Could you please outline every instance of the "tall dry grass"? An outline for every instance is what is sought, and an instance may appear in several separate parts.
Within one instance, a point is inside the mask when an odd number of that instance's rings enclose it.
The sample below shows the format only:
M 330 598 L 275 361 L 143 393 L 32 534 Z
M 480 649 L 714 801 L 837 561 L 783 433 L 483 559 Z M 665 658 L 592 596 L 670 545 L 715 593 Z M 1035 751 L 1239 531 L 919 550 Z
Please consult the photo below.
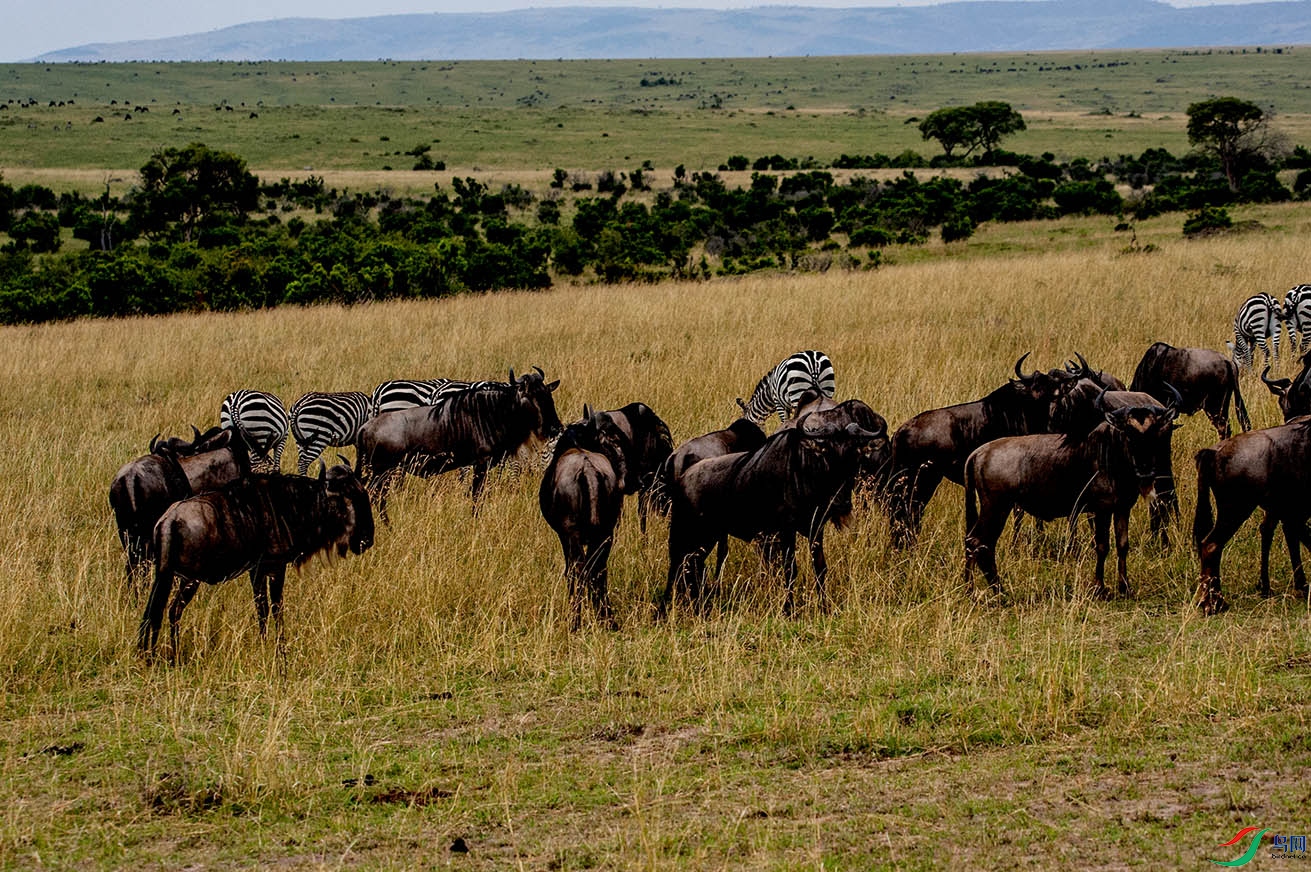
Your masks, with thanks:
M 1020 353 L 1049 368 L 1079 353 L 1126 380 L 1150 341 L 1223 348 L 1236 303 L 1255 290 L 1279 290 L 1304 276 L 1305 246 L 1299 237 L 1252 235 L 1174 245 L 1146 256 L 1105 252 L 936 262 L 874 271 L 772 276 L 710 283 L 571 288 L 410 303 L 3 328 L 0 433 L 11 462 L 0 486 L 0 709 L 10 718 L 9 761 L 30 732 L 91 734 L 110 747 L 116 802 L 132 806 L 140 785 L 184 779 L 163 801 L 203 809 L 207 793 L 292 816 L 322 803 L 316 787 L 355 771 L 443 771 L 485 783 L 487 793 L 438 816 L 444 827 L 549 807 L 543 784 L 579 778 L 568 735 L 635 721 L 688 729 L 715 748 L 743 748 L 768 766 L 844 753 L 892 754 L 1033 742 L 1090 730 L 1121 738 L 1154 734 L 1214 717 L 1245 719 L 1290 703 L 1300 691 L 1270 668 L 1311 647 L 1305 603 L 1254 598 L 1254 530 L 1244 532 L 1225 561 L 1235 612 L 1205 621 L 1189 606 L 1196 568 L 1188 546 L 1165 552 L 1146 543 L 1144 518 L 1135 516 L 1130 568 L 1139 598 L 1107 604 L 1085 599 L 1093 554 L 1062 555 L 1059 533 L 1002 539 L 1001 568 L 1012 598 L 1005 606 L 982 605 L 961 588 L 961 490 L 946 483 L 929 510 L 922 546 L 907 554 L 890 551 L 883 515 L 867 506 L 849 531 L 829 536 L 834 612 L 782 619 L 779 587 L 750 548 L 735 544 L 714 615 L 654 625 L 651 604 L 664 582 L 664 522 L 642 537 L 628 507 L 611 564 L 611 588 L 623 629 L 569 632 L 558 545 L 536 510 L 537 475 L 495 474 L 476 517 L 459 477 L 408 481 L 391 502 L 392 523 L 363 557 L 315 561 L 288 579 L 285 657 L 258 639 L 245 581 L 202 590 L 186 612 L 179 665 L 143 665 L 134 649 L 141 602 L 126 593 L 106 495 L 111 476 L 155 435 L 214 423 L 223 394 L 242 386 L 276 391 L 289 402 L 306 390 L 368 389 L 388 377 L 495 377 L 536 364 L 564 382 L 556 395 L 562 418 L 642 399 L 666 419 L 678 440 L 727 424 L 764 369 L 795 349 L 824 348 L 837 366 L 839 395 L 863 398 L 895 425 L 921 410 L 977 397 L 1005 380 Z M 633 795 L 596 801 L 631 808 L 618 851 L 630 860 L 665 843 L 641 841 L 677 818 L 642 797 L 689 776 L 672 750 L 648 771 L 621 772 Z M 36 844 L 77 841 L 68 811 L 52 801 L 0 818 L 0 861 Z M 1190 456 L 1215 436 L 1200 415 L 1176 433 L 1175 458 L 1186 517 L 1194 503 Z M 1277 422 L 1274 401 L 1249 377 L 1245 396 L 1258 426 Z M 0 776 L 0 793 L 18 796 L 31 788 L 18 767 Z M 455 696 L 448 722 L 430 722 L 442 693 Z M 1286 563 L 1276 559 L 1276 591 L 1286 591 Z M 103 809 L 82 826 L 110 828 Z

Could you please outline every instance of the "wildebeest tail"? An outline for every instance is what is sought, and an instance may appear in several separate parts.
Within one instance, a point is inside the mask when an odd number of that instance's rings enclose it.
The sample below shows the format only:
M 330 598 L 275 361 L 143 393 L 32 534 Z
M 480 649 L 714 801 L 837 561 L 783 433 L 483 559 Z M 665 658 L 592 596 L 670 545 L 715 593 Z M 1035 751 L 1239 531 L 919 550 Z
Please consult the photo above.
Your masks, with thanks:
M 1156 342 L 1145 352 L 1134 373 L 1129 390 L 1144 392 L 1156 396 L 1154 389 L 1159 387 L 1160 379 L 1154 376 L 1159 370 L 1159 363 L 1162 357 L 1171 347 L 1165 343 Z
M 975 459 L 972 454 L 967 460 L 964 475 L 965 499 L 965 534 L 967 539 L 973 532 L 979 516 L 977 501 L 977 494 L 975 484 Z
M 1217 454 L 1215 448 L 1205 448 L 1198 451 L 1195 457 L 1195 463 L 1198 474 L 1196 506 L 1193 528 L 1194 545 L 1199 545 L 1205 536 L 1210 533 L 1214 526 L 1214 521 L 1211 496 L 1213 486 Z
M 1236 416 L 1242 432 L 1249 432 L 1252 427 L 1250 418 L 1241 394 L 1237 366 L 1231 361 L 1226 361 L 1231 376 L 1233 387 L 1233 396 Z

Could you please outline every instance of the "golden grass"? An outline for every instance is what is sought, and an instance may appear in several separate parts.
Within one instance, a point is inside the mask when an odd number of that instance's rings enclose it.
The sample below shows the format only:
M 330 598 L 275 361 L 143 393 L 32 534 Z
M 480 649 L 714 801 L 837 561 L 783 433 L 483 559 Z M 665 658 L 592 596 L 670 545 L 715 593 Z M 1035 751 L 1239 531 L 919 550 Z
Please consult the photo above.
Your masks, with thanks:
M 727 424 L 764 369 L 794 349 L 824 348 L 837 365 L 839 395 L 862 397 L 895 425 L 923 409 L 977 397 L 1004 380 L 1019 353 L 1048 368 L 1079 352 L 1125 379 L 1150 341 L 1223 348 L 1235 304 L 1255 290 L 1279 291 L 1305 276 L 1301 235 L 1269 233 L 1167 244 L 1152 254 L 1123 255 L 1109 243 L 1085 251 L 936 261 L 863 272 L 761 276 L 708 283 L 577 287 L 419 302 L 2 328 L 0 433 L 13 461 L 0 489 L 0 853 L 0 866 L 35 865 L 37 854 L 83 865 L 284 863 L 313 869 L 350 856 L 370 867 L 412 866 L 460 835 L 479 847 L 470 863 L 640 868 L 899 864 L 952 833 L 992 833 L 977 803 L 1002 801 L 1021 776 L 1076 747 L 1123 762 L 1130 748 L 1179 750 L 1180 764 L 1152 762 L 1147 796 L 1183 795 L 1240 748 L 1224 736 L 1276 744 L 1308 711 L 1296 658 L 1311 650 L 1311 621 L 1276 558 L 1275 600 L 1254 598 L 1254 529 L 1243 532 L 1225 563 L 1234 613 L 1206 621 L 1189 605 L 1196 569 L 1189 548 L 1163 552 L 1146 543 L 1144 518 L 1135 517 L 1130 567 L 1139 599 L 1108 604 L 1085 599 L 1093 555 L 1061 556 L 1058 532 L 1001 543 L 1010 604 L 982 606 L 961 588 L 961 490 L 947 483 L 929 510 L 924 544 L 909 555 L 889 551 L 884 517 L 868 506 L 850 531 L 829 536 L 834 613 L 781 619 L 781 592 L 751 549 L 735 544 L 713 617 L 653 625 L 651 604 L 665 578 L 664 522 L 642 539 L 628 508 L 611 565 L 612 594 L 623 629 L 569 633 L 558 545 L 536 510 L 537 475 L 495 474 L 476 518 L 459 477 L 407 482 L 391 501 L 392 524 L 364 557 L 314 562 L 288 580 L 286 657 L 258 641 L 246 583 L 203 589 L 185 613 L 181 663 L 144 665 L 134 651 L 141 604 L 126 596 L 105 492 L 116 467 L 140 453 L 152 435 L 214 422 L 224 393 L 249 385 L 293 399 L 306 390 L 366 389 L 393 376 L 495 377 L 536 364 L 564 382 L 556 396 L 562 418 L 643 399 L 665 418 L 678 440 Z M 1133 861 L 1167 830 L 1195 840 L 1171 866 L 1194 862 L 1235 812 L 1202 794 L 1183 809 L 1142 823 L 1137 834 L 1096 821 L 1072 825 L 1083 846 L 1105 843 L 1104 863 Z M 1200 415 L 1177 432 L 1175 455 L 1186 516 L 1192 511 L 1191 453 L 1215 437 Z M 1290 821 L 1302 799 L 1274 789 L 1229 804 Z M 453 797 L 389 809 L 376 794 L 389 786 L 451 790 Z M 1011 798 L 1026 815 L 1000 824 L 1021 841 L 1052 834 L 1035 804 Z M 937 796 L 919 778 L 946 778 L 933 759 L 958 758 L 966 794 Z M 1009 848 L 987 837 L 955 857 L 961 864 L 1004 865 Z M 1259 426 L 1276 423 L 1277 411 L 1257 380 L 1245 380 L 1246 399 Z M 1308 748 L 1295 744 L 1256 781 L 1306 765 Z M 42 746 L 72 740 L 86 745 L 65 764 Z M 865 768 L 908 754 L 898 770 Z

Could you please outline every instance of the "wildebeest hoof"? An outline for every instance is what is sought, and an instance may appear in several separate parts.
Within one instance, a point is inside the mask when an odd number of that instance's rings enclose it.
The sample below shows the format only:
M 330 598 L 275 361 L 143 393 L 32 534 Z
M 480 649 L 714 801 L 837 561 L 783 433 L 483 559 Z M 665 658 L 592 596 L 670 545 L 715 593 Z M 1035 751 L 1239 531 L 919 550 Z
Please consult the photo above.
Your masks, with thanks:
M 1229 604 L 1221 594 L 1217 593 L 1208 593 L 1202 596 L 1198 602 L 1198 606 L 1204 616 L 1214 616 L 1223 613 L 1229 609 Z

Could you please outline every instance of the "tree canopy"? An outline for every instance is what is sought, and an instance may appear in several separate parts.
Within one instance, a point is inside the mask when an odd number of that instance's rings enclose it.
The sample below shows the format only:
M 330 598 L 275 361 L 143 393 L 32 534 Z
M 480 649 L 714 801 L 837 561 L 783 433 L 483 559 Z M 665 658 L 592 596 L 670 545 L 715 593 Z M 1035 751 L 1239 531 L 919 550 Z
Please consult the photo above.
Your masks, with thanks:
M 193 143 L 181 148 L 157 150 L 140 170 L 142 187 L 133 209 L 133 218 L 146 235 L 192 241 L 197 230 L 215 223 L 241 223 L 249 212 L 257 207 L 259 198 L 259 181 L 247 168 L 245 160 L 232 153 L 214 150 L 201 143 Z
M 1237 191 L 1244 167 L 1251 158 L 1261 153 L 1267 144 L 1268 116 L 1257 104 L 1234 97 L 1220 97 L 1190 104 L 1186 110 L 1188 117 L 1187 134 L 1189 142 L 1214 155 L 1219 161 L 1232 191 Z
M 936 139 L 944 150 L 945 156 L 951 160 L 957 147 L 967 146 L 961 157 L 966 157 L 978 150 L 987 155 L 995 150 L 1004 136 L 1027 129 L 1022 115 L 1007 103 L 1000 101 L 983 101 L 970 106 L 948 107 L 936 110 L 928 115 L 918 126 L 923 139 Z

